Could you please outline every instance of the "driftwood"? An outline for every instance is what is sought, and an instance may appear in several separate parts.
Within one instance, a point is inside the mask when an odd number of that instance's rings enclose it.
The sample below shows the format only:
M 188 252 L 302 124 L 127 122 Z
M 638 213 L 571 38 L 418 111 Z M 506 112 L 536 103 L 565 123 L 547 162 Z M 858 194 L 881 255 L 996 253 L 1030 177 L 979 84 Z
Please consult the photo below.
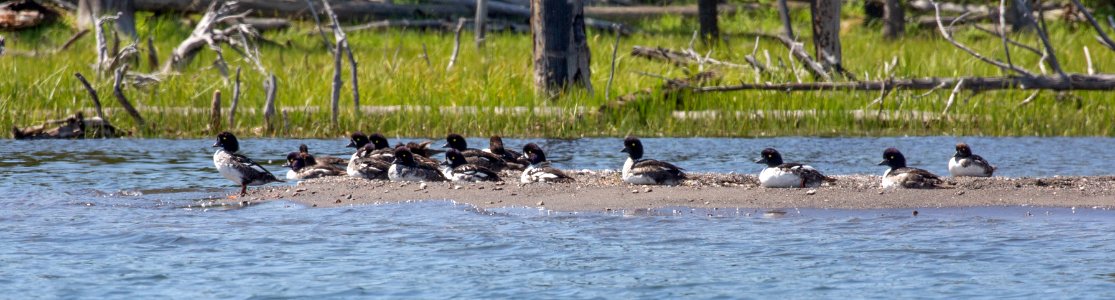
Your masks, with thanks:
M 273 125 L 272 120 L 275 113 L 275 102 L 277 90 L 277 77 L 273 74 L 269 74 L 267 78 L 265 79 L 263 84 L 266 95 L 266 97 L 263 116 L 266 130 L 270 132 L 273 130 Z
M 228 125 L 230 128 L 235 127 L 235 116 L 238 104 L 241 91 L 240 90 L 240 82 L 241 68 L 237 67 L 233 89 L 233 94 L 229 111 L 229 116 Z
M 368 30 L 409 29 L 434 31 L 449 32 L 455 32 L 458 22 L 436 19 L 417 19 L 413 20 L 405 19 L 399 20 L 384 20 L 371 22 L 353 26 L 344 27 L 343 31 L 348 32 Z M 487 32 L 507 31 L 517 33 L 530 33 L 529 25 L 522 23 L 515 23 L 496 19 L 487 21 L 485 27 Z M 471 21 L 466 18 L 466 24 Z
M 15 127 L 12 128 L 12 137 L 17 140 L 38 139 L 72 139 L 95 138 L 114 138 L 126 135 L 126 133 L 123 134 L 109 123 L 98 117 L 86 118 L 85 119 L 82 112 L 78 112 L 72 116 L 65 119 L 57 120 L 48 120 L 42 124 L 23 128 Z
M 14 1 L 0 4 L 0 30 L 15 31 L 34 27 L 57 17 L 57 13 L 33 1 L 26 0 Z

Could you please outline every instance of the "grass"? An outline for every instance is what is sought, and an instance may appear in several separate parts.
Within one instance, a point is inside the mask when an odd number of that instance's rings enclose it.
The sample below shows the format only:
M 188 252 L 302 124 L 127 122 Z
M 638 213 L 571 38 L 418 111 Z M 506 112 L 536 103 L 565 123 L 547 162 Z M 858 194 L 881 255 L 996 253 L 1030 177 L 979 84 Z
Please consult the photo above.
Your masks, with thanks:
M 472 136 L 500 135 L 562 138 L 592 136 L 782 136 L 974 135 L 1115 136 L 1111 93 L 1079 92 L 1063 95 L 1044 91 L 1028 105 L 1018 106 L 1030 91 L 993 91 L 962 95 L 946 117 L 940 116 L 950 91 L 946 88 L 921 98 L 924 91 L 894 91 L 881 106 L 871 104 L 879 93 L 837 91 L 790 93 L 757 91 L 679 95 L 681 102 L 656 96 L 617 111 L 595 113 L 604 100 L 614 35 L 589 30 L 594 94 L 576 90 L 554 100 L 535 95 L 530 60 L 531 43 L 529 34 L 490 33 L 485 49 L 477 49 L 465 32 L 460 57 L 452 70 L 445 70 L 453 45 L 453 34 L 408 31 L 352 32 L 348 34 L 359 62 L 361 106 L 404 106 L 412 108 L 389 112 L 355 113 L 346 69 L 339 128 L 330 126 L 332 58 L 306 24 L 298 24 L 294 29 L 264 34 L 268 39 L 287 46 L 262 45 L 263 65 L 278 77 L 278 109 L 289 111 L 287 121 L 272 132 L 262 130 L 263 77 L 233 51 L 224 51 L 232 67 L 243 66 L 242 93 L 236 123 L 223 127 L 246 136 L 338 137 L 355 130 L 382 132 L 390 136 L 439 137 L 450 131 Z M 33 57 L 0 55 L 0 110 L 0 127 L 25 126 L 83 111 L 93 116 L 90 99 L 72 73 L 83 72 L 99 92 L 111 122 L 141 137 L 203 137 L 213 134 L 207 127 L 210 102 L 214 90 L 222 90 L 226 115 L 233 85 L 212 67 L 214 52 L 205 50 L 186 71 L 149 88 L 127 89 L 126 94 L 141 110 L 149 125 L 139 129 L 111 95 L 112 76 L 97 76 L 92 69 L 94 41 L 91 34 L 63 53 Z M 877 27 L 858 25 L 858 9 L 848 7 L 842 37 L 844 64 L 862 79 L 880 79 L 884 63 L 897 56 L 896 77 L 1001 76 L 1003 72 L 952 47 L 933 30 L 909 29 L 905 38 L 891 42 L 882 41 Z M 627 54 L 633 45 L 686 48 L 697 20 L 671 16 L 636 24 L 649 33 L 622 38 L 612 96 L 659 87 L 661 80 L 638 72 L 674 78 L 687 76 L 699 70 L 647 61 Z M 1097 70 L 1115 73 L 1115 54 L 1095 42 L 1090 26 L 1053 22 L 1049 32 L 1065 71 L 1083 73 L 1086 68 L 1082 48 L 1088 46 Z M 161 61 L 193 28 L 174 17 L 140 14 L 137 26 L 141 37 L 153 36 Z M 11 52 L 53 49 L 73 33 L 65 23 L 5 35 Z M 721 16 L 721 30 L 729 34 L 755 31 L 778 32 L 780 24 L 774 11 L 755 11 Z M 741 63 L 754 46 L 754 39 L 735 37 L 711 48 L 698 45 L 698 51 L 721 60 Z M 716 84 L 795 81 L 788 71 L 758 78 L 752 70 L 715 69 L 723 75 Z M 1002 57 L 1000 40 L 974 30 L 960 30 L 957 39 L 992 57 Z M 768 50 L 774 65 L 789 64 L 784 46 L 760 40 L 759 59 Z M 1017 50 L 1011 52 L 1015 63 L 1037 71 L 1038 56 Z M 808 13 L 795 11 L 795 29 L 808 40 Z M 674 111 L 716 111 L 716 117 L 677 118 Z M 1014 36 L 1030 45 L 1040 45 L 1032 34 Z M 810 111 L 805 116 L 775 116 L 775 112 Z M 523 113 L 501 113 L 507 106 L 525 109 Z M 149 71 L 145 60 L 132 70 Z M 422 57 L 425 44 L 431 65 Z M 811 80 L 804 71 L 798 70 L 803 80 Z M 857 118 L 853 111 L 869 112 Z M 892 118 L 876 117 L 879 111 Z

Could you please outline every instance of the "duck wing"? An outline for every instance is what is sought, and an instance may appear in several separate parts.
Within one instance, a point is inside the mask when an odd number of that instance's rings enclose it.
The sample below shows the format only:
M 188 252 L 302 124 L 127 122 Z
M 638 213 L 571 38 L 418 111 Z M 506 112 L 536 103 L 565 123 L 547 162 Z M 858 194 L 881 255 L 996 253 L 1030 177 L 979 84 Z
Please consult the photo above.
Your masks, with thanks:
M 254 181 L 260 180 L 267 181 L 282 181 L 275 177 L 272 173 L 267 170 L 262 166 L 244 155 L 234 153 L 230 155 L 232 161 L 235 162 L 234 168 L 242 174 L 248 179 Z
M 461 165 L 453 169 L 453 173 L 458 174 L 462 174 L 483 181 L 502 181 L 498 174 L 486 168 L 480 166 L 469 164 L 464 164 L 466 165 Z
M 644 159 L 634 163 L 631 169 L 631 173 L 649 176 L 657 181 L 662 181 L 670 179 L 684 179 L 685 175 L 682 168 L 676 166 L 670 163 L 651 159 Z
M 827 181 L 832 182 L 836 180 L 826 176 L 811 166 L 798 163 L 785 163 L 776 167 L 785 172 L 789 172 L 796 175 L 801 178 L 802 178 L 805 183 L 809 183 Z

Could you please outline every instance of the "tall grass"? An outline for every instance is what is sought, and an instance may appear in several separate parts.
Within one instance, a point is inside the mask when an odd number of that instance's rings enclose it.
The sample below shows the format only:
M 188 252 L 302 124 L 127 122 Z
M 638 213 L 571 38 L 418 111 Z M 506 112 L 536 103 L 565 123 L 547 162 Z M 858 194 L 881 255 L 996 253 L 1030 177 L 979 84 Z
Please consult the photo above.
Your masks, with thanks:
M 590 30 L 594 94 L 576 91 L 553 100 L 540 97 L 534 92 L 530 59 L 531 45 L 529 34 L 490 33 L 486 48 L 478 50 L 464 32 L 461 54 L 452 71 L 445 68 L 453 47 L 453 34 L 395 30 L 351 32 L 349 38 L 359 64 L 361 106 L 407 106 L 398 111 L 359 113 L 353 110 L 349 81 L 345 83 L 339 129 L 330 125 L 330 88 L 333 56 L 325 52 L 309 24 L 298 24 L 291 30 L 264 34 L 272 43 L 260 47 L 265 67 L 278 76 L 278 107 L 290 117 L 273 132 L 262 131 L 263 77 L 231 50 L 224 52 L 232 67 L 243 66 L 242 93 L 236 123 L 222 125 L 242 135 L 337 137 L 356 130 L 382 132 L 389 135 L 438 137 L 452 131 L 466 134 L 561 137 L 641 135 L 650 136 L 753 136 L 798 135 L 839 136 L 885 135 L 1115 135 L 1115 116 L 1110 109 L 1112 94 L 1100 92 L 1042 93 L 1028 105 L 1018 105 L 1031 91 L 993 91 L 963 94 L 947 116 L 941 116 L 949 88 L 919 98 L 925 91 L 894 91 L 880 106 L 871 104 L 879 93 L 834 91 L 793 93 L 762 91 L 677 95 L 681 100 L 656 95 L 622 109 L 597 114 L 597 107 L 607 102 L 603 97 L 611 61 L 612 34 Z M 100 93 L 111 122 L 142 137 L 196 137 L 208 135 L 208 109 L 213 90 L 221 90 L 228 105 L 233 81 L 222 78 L 212 65 L 215 55 L 204 50 L 186 70 L 151 87 L 126 90 L 126 94 L 142 111 L 149 125 L 139 129 L 111 96 L 112 77 L 93 75 L 93 39 L 87 36 L 65 52 L 34 57 L 0 55 L 0 110 L 0 127 L 25 126 L 83 111 L 93 116 L 91 101 L 72 73 L 85 73 Z M 896 57 L 895 77 L 1001 76 L 1002 71 L 953 48 L 933 30 L 909 29 L 905 38 L 891 42 L 882 41 L 877 27 L 860 25 L 856 10 L 848 9 L 842 35 L 844 64 L 861 79 L 884 79 L 883 64 Z M 686 48 L 697 21 L 669 16 L 636 24 L 646 32 L 622 38 L 612 96 L 660 87 L 662 80 L 639 72 L 671 78 L 686 77 L 700 70 L 696 67 L 676 67 L 627 55 L 633 45 Z M 698 44 L 696 50 L 718 59 L 742 63 L 756 41 L 738 33 L 780 30 L 774 11 L 749 11 L 721 17 L 721 26 L 729 41 L 708 47 Z M 1115 73 L 1115 54 L 1095 42 L 1089 26 L 1052 22 L 1049 30 L 1062 64 L 1068 72 L 1085 72 L 1082 47 L 1089 46 L 1096 69 Z M 154 37 L 161 59 L 188 34 L 192 26 L 170 16 L 140 15 L 137 24 L 141 38 Z M 9 50 L 22 52 L 53 49 L 72 34 L 63 23 L 7 35 Z M 957 33 L 958 39 L 990 56 L 1003 57 L 999 39 L 964 28 Z M 753 70 L 717 68 L 722 77 L 712 85 L 757 81 Z M 787 52 L 781 44 L 759 40 L 759 59 L 766 50 L 774 65 L 790 66 Z M 1011 52 L 1015 63 L 1036 70 L 1039 57 L 1017 50 Z M 808 12 L 795 12 L 795 29 L 808 41 Z M 758 77 L 763 82 L 795 81 L 787 71 Z M 715 117 L 677 118 L 674 111 L 713 112 Z M 1012 36 L 1030 45 L 1039 46 L 1034 34 Z M 140 60 L 133 70 L 146 71 L 153 67 Z M 521 113 L 503 113 L 499 108 L 525 108 Z M 430 66 L 423 57 L 423 44 L 429 53 Z M 799 70 L 800 77 L 809 82 L 811 76 Z

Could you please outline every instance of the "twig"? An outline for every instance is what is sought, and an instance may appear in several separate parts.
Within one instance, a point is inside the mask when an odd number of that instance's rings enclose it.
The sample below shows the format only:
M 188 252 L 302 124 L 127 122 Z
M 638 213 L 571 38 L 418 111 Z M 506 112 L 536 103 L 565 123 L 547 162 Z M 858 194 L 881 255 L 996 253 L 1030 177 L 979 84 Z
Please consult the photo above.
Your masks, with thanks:
M 455 30 L 454 47 L 449 61 L 447 67 L 447 71 L 451 70 L 455 63 L 458 57 L 460 48 L 460 40 L 461 32 L 467 20 L 466 18 L 459 18 L 457 26 Z
M 945 107 L 942 112 L 942 116 L 946 115 L 951 107 L 954 103 L 956 97 L 960 92 L 964 84 L 965 79 L 960 79 L 957 83 L 953 90 L 948 99 Z
M 310 10 L 315 22 L 315 25 L 325 47 L 329 52 L 333 51 L 333 47 L 331 43 L 327 39 L 320 21 L 320 17 L 311 1 L 312 0 L 306 0 L 307 5 Z
M 0 36 L 0 55 L 1 57 L 4 53 L 5 47 L 5 38 L 2 36 Z
M 997 60 L 983 56 L 974 50 L 962 44 L 955 40 L 950 32 L 950 29 L 945 27 L 941 18 L 940 8 L 936 1 L 931 1 L 935 9 L 937 25 L 942 36 L 956 47 L 968 53 L 978 59 L 987 63 L 1000 67 L 1000 68 L 1010 70 L 1028 77 L 1034 77 L 1033 73 L 1018 67 L 1009 65 Z
M 915 99 L 922 98 L 929 95 L 946 86 L 947 86 L 947 82 L 941 82 L 940 84 L 932 88 L 928 91 L 925 93 L 919 95 L 911 96 L 912 99 Z
M 432 67 L 432 64 L 428 53 L 426 44 L 423 41 L 422 45 L 423 53 L 423 57 L 427 65 L 427 67 Z
M 1078 0 L 1070 0 L 1075 4 L 1078 9 L 1085 17 L 1097 32 L 1101 38 L 1101 42 L 1110 49 L 1115 51 L 1115 41 L 1112 41 L 1105 31 L 1095 19 L 1085 6 Z M 1109 15 L 1108 20 L 1111 24 L 1114 29 L 1115 27 L 1115 20 Z
M 1006 60 L 1009 66 L 1013 67 L 1013 64 L 1010 53 L 1010 50 L 1008 46 L 1008 39 L 1005 33 L 1006 31 L 1006 0 L 1000 0 L 999 11 L 999 29 L 1000 35 Z
M 1083 46 L 1083 50 L 1086 61 L 1088 75 L 1095 75 L 1096 73 L 1092 60 L 1089 49 L 1087 46 Z
M 89 29 L 82 29 L 73 35 L 56 50 L 54 51 L 55 53 L 63 51 L 67 49 L 71 46 L 78 40 L 89 33 Z
M 213 99 L 211 103 L 210 120 L 210 128 L 211 132 L 215 133 L 221 131 L 220 125 L 221 119 L 221 94 L 220 90 L 215 90 L 213 95 Z
M 1038 28 L 1037 32 L 1046 52 L 1049 56 L 1047 61 L 1052 68 L 1066 81 L 1066 84 L 1069 83 L 1068 77 L 1061 67 L 1052 44 L 1048 38 L 1047 29 L 1044 18 L 1044 10 L 1038 10 L 1040 20 L 1041 18 L 1041 25 L 1031 18 L 1025 18 L 1035 25 L 1034 26 Z M 1021 5 L 1023 0 L 1014 0 Z
M 1036 55 L 1043 56 L 1042 51 L 1029 45 L 1023 44 L 1002 34 L 998 31 L 986 28 L 981 26 L 975 25 L 973 28 L 1004 39 L 1009 43 L 1016 46 L 1033 53 Z
M 228 124 L 230 128 L 235 126 L 235 116 L 238 105 L 240 94 L 241 93 L 240 86 L 240 82 L 241 68 L 242 67 L 238 66 L 236 72 L 235 81 L 234 81 L 232 101 L 230 107 Z
M 610 99 L 610 92 L 614 77 L 619 44 L 621 36 L 618 26 L 614 26 L 615 33 L 616 37 L 613 47 L 612 58 L 609 78 L 606 86 L 605 93 L 605 100 Z
M 155 47 L 153 44 L 153 39 L 150 35 L 147 40 L 147 56 L 149 67 L 149 69 L 153 71 L 157 69 L 159 65 L 158 55 Z
M 1028 97 L 1018 104 L 1018 106 L 1023 106 L 1029 103 L 1035 99 L 1039 94 L 1042 91 L 1040 90 L 1036 90 Z
M 102 120 L 106 120 L 103 113 L 102 106 L 96 91 L 89 83 L 84 76 L 80 73 L 74 73 L 75 77 L 79 80 L 90 95 L 95 109 L 98 117 Z
M 794 57 L 794 49 L 790 48 L 792 49 L 788 49 L 788 60 L 790 64 L 790 68 L 789 69 L 791 74 L 794 76 L 797 83 L 801 83 L 803 82 L 797 71 L 797 68 Z
M 122 80 L 127 69 L 127 64 L 115 70 L 114 78 L 114 95 L 121 105 L 136 122 L 141 127 L 145 125 L 145 121 L 124 95 L 121 85 Z
M 267 131 L 272 131 L 273 128 L 271 120 L 275 113 L 275 103 L 277 84 L 276 77 L 272 72 L 264 81 L 264 88 L 266 92 L 266 98 L 264 110 L 264 117 L 265 127 Z

